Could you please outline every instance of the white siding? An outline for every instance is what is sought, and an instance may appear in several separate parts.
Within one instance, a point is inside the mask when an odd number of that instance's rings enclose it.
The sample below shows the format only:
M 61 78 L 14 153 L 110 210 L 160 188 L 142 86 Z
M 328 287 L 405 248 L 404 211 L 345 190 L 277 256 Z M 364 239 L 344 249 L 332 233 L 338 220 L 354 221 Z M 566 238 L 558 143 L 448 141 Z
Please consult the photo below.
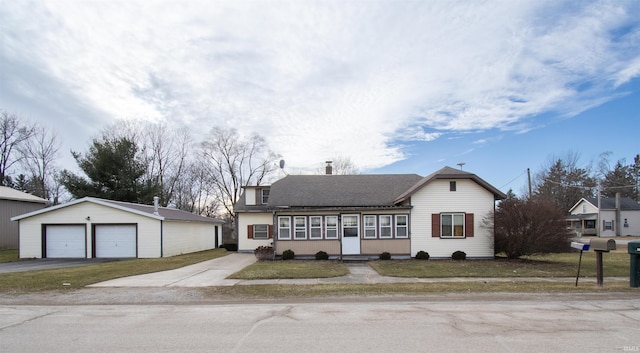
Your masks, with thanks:
M 602 210 L 600 213 L 600 219 L 597 225 L 600 231 L 600 236 L 616 236 L 616 230 L 618 226 L 616 219 L 616 212 L 613 210 Z M 613 230 L 606 230 L 605 231 L 603 221 L 613 222 Z
M 590 203 L 585 201 L 586 200 L 583 200 L 572 209 L 571 214 L 575 215 L 578 214 L 593 214 L 598 212 L 598 209 Z M 583 206 L 586 206 L 585 210 L 587 211 L 583 213 Z
M 624 236 L 632 235 L 635 236 L 640 236 L 640 210 L 631 211 L 633 210 L 626 211 L 622 210 L 621 215 L 620 234 Z M 627 219 L 628 227 L 624 227 L 624 220 Z
M 481 226 L 483 220 L 494 208 L 495 203 L 493 194 L 473 181 L 461 179 L 456 180 L 456 191 L 449 191 L 449 180 L 434 180 L 410 197 L 413 208 L 411 214 L 411 256 L 415 256 L 419 250 L 427 251 L 433 258 L 450 258 L 453 252 L 458 250 L 463 251 L 471 258 L 488 258 L 494 256 L 494 241 L 491 232 Z M 431 214 L 438 214 L 443 212 L 461 212 L 474 214 L 474 236 L 463 239 L 442 239 L 438 237 L 432 237 Z
M 42 232 L 41 224 L 79 224 L 83 223 L 87 225 L 87 256 L 92 257 L 92 224 L 138 224 L 138 258 L 151 258 L 160 257 L 160 221 L 128 212 L 88 202 L 80 203 L 20 220 L 20 258 L 39 258 L 43 255 L 41 250 Z M 90 216 L 90 220 L 85 219 Z
M 237 221 L 238 227 L 238 251 L 252 251 L 259 246 L 269 246 L 273 244 L 273 239 L 248 239 L 247 228 L 248 225 L 261 224 L 273 225 L 273 217 L 271 213 L 238 213 Z
M 215 223 L 193 222 L 164 221 L 163 228 L 163 256 L 165 257 L 206 250 L 215 248 Z
M 254 188 L 245 188 L 245 204 L 248 205 L 256 205 L 256 189 Z

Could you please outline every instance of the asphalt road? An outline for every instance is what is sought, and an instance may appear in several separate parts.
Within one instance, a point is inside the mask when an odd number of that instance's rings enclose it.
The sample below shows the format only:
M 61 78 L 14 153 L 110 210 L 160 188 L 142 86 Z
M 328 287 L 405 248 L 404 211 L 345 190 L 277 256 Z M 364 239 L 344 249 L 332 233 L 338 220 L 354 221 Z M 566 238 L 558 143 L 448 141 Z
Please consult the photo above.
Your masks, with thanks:
M 9 352 L 186 352 L 454 352 L 619 352 L 640 351 L 640 299 L 610 300 L 534 300 L 508 301 L 480 300 L 333 302 L 330 298 L 321 303 L 263 303 L 175 305 L 90 305 L 60 306 L 0 305 L 0 339 L 2 351 Z
M 4 263 L 0 263 L 0 273 L 23 272 L 35 270 L 41 270 L 71 267 L 84 266 L 93 264 L 117 261 L 121 259 L 100 258 L 82 259 L 50 259 L 31 259 Z

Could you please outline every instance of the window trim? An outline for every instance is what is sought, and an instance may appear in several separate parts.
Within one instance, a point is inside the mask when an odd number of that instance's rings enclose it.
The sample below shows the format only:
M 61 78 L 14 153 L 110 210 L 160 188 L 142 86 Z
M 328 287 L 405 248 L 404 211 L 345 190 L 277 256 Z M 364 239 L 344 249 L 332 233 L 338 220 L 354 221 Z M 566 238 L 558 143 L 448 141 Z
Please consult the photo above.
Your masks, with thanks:
M 267 224 L 254 224 L 253 227 L 253 239 L 265 240 L 269 239 L 269 225 Z M 266 229 L 263 231 L 257 231 L 256 227 L 258 227 L 259 226 L 264 226 Z M 256 235 L 261 233 L 265 233 L 263 234 L 266 236 L 262 237 Z
M 378 224 L 376 215 L 363 215 L 363 221 L 364 231 L 363 238 L 366 239 L 374 239 L 378 237 L 377 224 Z M 373 225 L 371 226 L 367 226 L 367 219 L 373 219 Z M 370 236 L 367 235 L 367 231 L 371 231 L 372 229 L 374 235 Z
M 263 204 L 263 205 L 268 203 L 268 201 L 270 189 L 261 189 L 261 194 L 260 192 L 261 200 L 261 204 Z M 266 201 L 265 198 L 265 190 L 267 195 L 266 196 Z
M 394 235 L 393 231 L 394 225 L 393 215 L 379 215 L 380 220 L 379 223 L 379 238 L 382 239 L 391 239 L 395 236 Z M 389 221 L 389 225 L 387 226 L 383 226 L 383 222 L 382 219 L 385 218 L 385 220 L 388 216 Z M 389 235 L 383 235 L 383 228 L 388 228 L 389 230 Z
M 291 240 L 291 217 L 289 216 L 278 216 L 278 239 L 281 240 Z M 282 227 L 281 224 L 281 220 L 287 220 L 288 222 L 288 227 Z M 287 229 L 287 236 L 283 236 L 283 229 Z
M 466 226 L 466 213 L 440 213 L 440 228 L 439 233 L 440 238 L 445 239 L 464 239 L 467 237 L 465 228 Z M 444 226 L 443 217 L 450 216 L 451 218 L 451 236 L 445 236 L 442 231 Z M 455 234 L 455 216 L 462 216 L 462 236 L 456 236 Z
M 394 219 L 395 237 L 396 238 L 402 239 L 409 238 L 409 218 L 408 214 L 397 214 L 399 215 L 395 215 Z M 400 217 L 404 217 L 406 221 L 406 224 L 402 226 L 398 226 L 398 218 Z M 398 229 L 399 229 L 404 227 L 405 231 L 405 235 L 403 236 L 397 235 L 399 234 Z
M 293 219 L 293 224 L 294 232 L 293 234 L 294 240 L 306 240 L 307 238 L 307 217 L 305 216 L 294 216 Z M 299 227 L 296 221 L 298 220 L 299 219 L 303 220 L 303 225 Z M 298 237 L 298 231 L 303 232 L 304 237 Z
M 312 240 L 318 240 L 323 238 L 323 234 L 322 230 L 323 226 L 323 217 L 321 216 L 309 216 L 309 239 Z M 313 234 L 313 230 L 318 228 L 319 232 L 319 237 L 314 237 Z M 314 226 L 312 220 L 314 219 L 318 219 L 319 217 L 319 226 Z
M 339 225 L 339 216 L 335 215 L 330 215 L 332 216 L 325 216 L 324 218 L 325 222 L 324 225 L 325 235 L 325 239 L 330 240 L 335 240 L 339 239 L 339 233 L 338 229 Z M 333 226 L 329 226 L 329 224 L 328 219 L 331 218 L 335 219 L 335 225 Z M 335 236 L 329 236 L 329 231 L 335 231 Z

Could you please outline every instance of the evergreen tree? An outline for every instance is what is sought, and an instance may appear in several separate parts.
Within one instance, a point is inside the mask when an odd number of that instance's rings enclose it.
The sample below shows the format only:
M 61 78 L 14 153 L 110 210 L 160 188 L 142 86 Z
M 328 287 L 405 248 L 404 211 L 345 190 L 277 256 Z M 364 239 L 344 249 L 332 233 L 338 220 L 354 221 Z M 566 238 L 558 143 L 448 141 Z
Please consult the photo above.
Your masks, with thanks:
M 589 176 L 589 170 L 577 167 L 577 156 L 569 155 L 565 160 L 561 159 L 557 159 L 551 163 L 547 168 L 539 173 L 536 178 L 534 194 L 552 201 L 555 205 L 566 212 L 578 201 L 583 197 L 593 197 L 595 194 L 596 181 L 593 177 Z

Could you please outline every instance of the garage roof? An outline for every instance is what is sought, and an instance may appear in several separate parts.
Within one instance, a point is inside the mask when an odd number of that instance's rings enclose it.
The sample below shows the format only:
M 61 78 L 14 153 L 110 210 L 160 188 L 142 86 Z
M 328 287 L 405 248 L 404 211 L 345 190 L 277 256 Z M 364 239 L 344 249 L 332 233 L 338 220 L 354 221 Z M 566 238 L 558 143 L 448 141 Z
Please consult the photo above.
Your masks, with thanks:
M 44 204 L 48 203 L 48 200 L 39 197 L 8 187 L 4 186 L 0 186 L 0 199 L 5 200 L 9 200 L 29 202 L 40 203 Z
M 158 207 L 158 214 L 154 214 L 154 206 L 150 205 L 136 204 L 90 197 L 85 197 L 67 203 L 35 211 L 10 218 L 15 221 L 60 209 L 84 202 L 89 202 L 137 214 L 143 216 L 161 220 L 189 221 L 193 222 L 224 223 L 224 221 L 219 219 L 197 215 L 181 210 L 163 207 Z

